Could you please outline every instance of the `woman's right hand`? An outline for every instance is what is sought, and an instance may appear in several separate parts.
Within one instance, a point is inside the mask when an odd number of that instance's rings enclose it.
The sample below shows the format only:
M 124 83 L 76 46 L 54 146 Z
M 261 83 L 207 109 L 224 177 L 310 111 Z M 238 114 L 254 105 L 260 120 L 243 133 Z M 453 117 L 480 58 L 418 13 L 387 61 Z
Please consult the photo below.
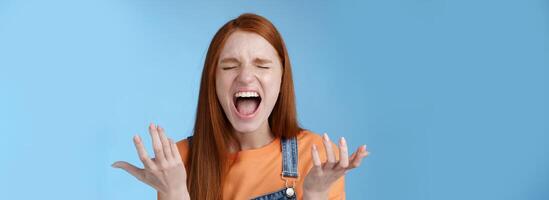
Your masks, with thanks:
M 159 193 L 159 197 L 164 200 L 173 199 L 183 199 L 187 200 L 190 199 L 186 183 L 186 170 L 182 161 L 177 147 L 173 140 L 169 139 L 164 133 L 164 129 L 151 123 L 149 127 L 149 132 L 152 138 L 153 148 L 155 154 L 155 158 L 149 158 L 142 141 L 139 135 L 134 136 L 133 140 L 140 159 L 144 166 L 144 170 L 124 161 L 118 161 L 112 164 L 112 167 L 123 169 L 141 181 L 156 189 Z

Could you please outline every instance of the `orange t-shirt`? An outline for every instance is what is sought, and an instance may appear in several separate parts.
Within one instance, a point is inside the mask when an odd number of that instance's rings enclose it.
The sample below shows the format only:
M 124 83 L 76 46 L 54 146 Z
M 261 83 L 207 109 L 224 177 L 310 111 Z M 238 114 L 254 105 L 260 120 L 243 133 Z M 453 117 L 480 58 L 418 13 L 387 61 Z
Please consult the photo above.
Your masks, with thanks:
M 238 155 L 229 169 L 223 191 L 223 199 L 232 200 L 251 199 L 266 194 L 277 191 L 285 187 L 285 181 L 281 178 L 282 168 L 282 156 L 280 138 L 277 138 L 270 143 L 260 148 L 240 151 L 239 150 Z M 299 176 L 295 184 L 295 188 L 298 199 L 303 199 L 303 182 L 305 177 L 313 165 L 311 152 L 312 144 L 316 145 L 319 151 L 320 157 L 322 162 L 326 162 L 326 157 L 323 143 L 320 135 L 307 131 L 302 131 L 297 135 L 298 153 L 298 172 Z M 336 200 L 345 199 L 344 180 L 344 176 L 332 184 L 329 194 L 329 200 Z M 188 139 L 177 142 L 177 146 L 180 152 L 183 162 L 187 164 L 188 154 Z M 332 146 L 337 159 L 339 158 L 339 152 L 337 146 L 332 141 Z M 189 166 L 185 164 L 187 170 Z

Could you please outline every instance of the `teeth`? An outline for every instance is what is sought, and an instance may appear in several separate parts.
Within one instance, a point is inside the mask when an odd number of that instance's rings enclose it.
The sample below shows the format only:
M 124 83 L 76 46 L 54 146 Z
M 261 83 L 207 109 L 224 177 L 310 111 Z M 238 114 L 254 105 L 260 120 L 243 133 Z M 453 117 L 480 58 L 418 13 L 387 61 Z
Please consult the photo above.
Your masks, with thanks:
M 259 97 L 259 94 L 256 92 L 237 92 L 235 95 L 235 97 Z

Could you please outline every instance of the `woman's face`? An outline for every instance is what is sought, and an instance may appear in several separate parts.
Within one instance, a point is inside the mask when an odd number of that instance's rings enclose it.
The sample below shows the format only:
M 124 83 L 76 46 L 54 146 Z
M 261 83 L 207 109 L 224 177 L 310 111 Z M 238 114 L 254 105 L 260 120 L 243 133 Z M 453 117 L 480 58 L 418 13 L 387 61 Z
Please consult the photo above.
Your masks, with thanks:
M 269 42 L 259 35 L 255 33 L 240 31 L 236 31 L 230 35 L 221 51 L 216 71 L 216 91 L 218 99 L 227 117 L 235 130 L 242 133 L 248 133 L 253 132 L 259 129 L 261 125 L 267 124 L 268 118 L 277 100 L 280 89 L 282 74 L 282 66 L 278 54 L 274 48 Z

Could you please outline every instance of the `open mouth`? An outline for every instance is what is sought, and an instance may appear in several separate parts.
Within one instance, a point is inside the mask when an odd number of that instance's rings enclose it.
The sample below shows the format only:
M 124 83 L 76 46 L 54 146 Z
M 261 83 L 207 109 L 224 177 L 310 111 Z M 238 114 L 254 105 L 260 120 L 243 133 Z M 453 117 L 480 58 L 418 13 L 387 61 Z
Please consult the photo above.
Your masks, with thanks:
M 241 117 L 245 118 L 252 117 L 254 116 L 258 109 L 262 99 L 258 92 L 252 91 L 247 91 L 245 92 L 238 92 L 234 94 L 233 98 L 233 102 L 236 109 L 237 114 Z

